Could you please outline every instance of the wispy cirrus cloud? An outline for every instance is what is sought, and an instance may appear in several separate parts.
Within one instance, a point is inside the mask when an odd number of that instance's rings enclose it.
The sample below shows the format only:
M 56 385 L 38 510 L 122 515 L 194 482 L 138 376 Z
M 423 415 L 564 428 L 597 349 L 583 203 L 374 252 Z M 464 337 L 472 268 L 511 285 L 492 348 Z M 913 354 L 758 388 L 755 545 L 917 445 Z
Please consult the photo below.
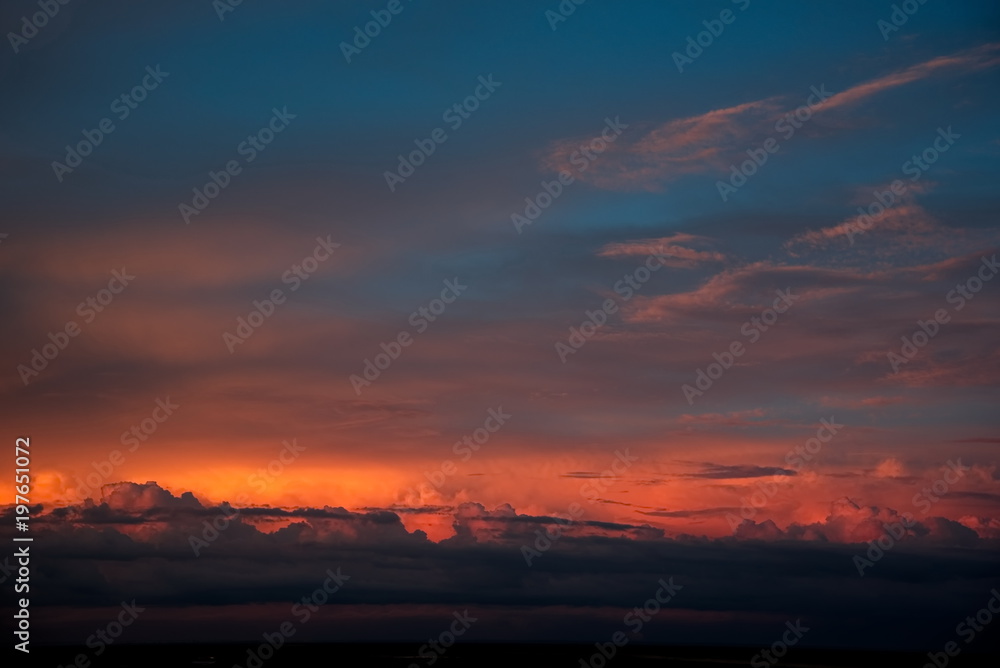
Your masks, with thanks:
M 741 427 L 754 426 L 759 427 L 786 424 L 785 420 L 765 418 L 766 412 L 760 408 L 748 410 L 736 411 L 724 413 L 682 414 L 677 419 L 677 423 L 683 425 L 701 425 L 711 427 Z
M 658 190 L 661 184 L 687 174 L 702 173 L 713 169 L 724 170 L 731 161 L 731 155 L 741 149 L 749 137 L 769 125 L 783 108 L 775 97 L 710 111 L 696 116 L 671 120 L 651 130 L 631 144 L 620 138 L 585 172 L 579 173 L 579 178 L 602 188 L 614 190 Z M 543 168 L 552 171 L 571 169 L 570 156 L 578 149 L 581 139 L 573 138 L 552 143 L 542 161 Z
M 875 95 L 907 84 L 934 76 L 946 70 L 960 69 L 964 72 L 980 70 L 1000 65 L 1000 43 L 989 43 L 929 60 L 893 73 L 859 84 L 833 96 L 824 103 L 824 110 L 855 104 Z
M 899 396 L 876 396 L 860 398 L 842 398 L 825 396 L 820 399 L 820 405 L 825 407 L 855 409 L 864 409 L 879 408 L 904 403 L 905 399 Z
M 707 237 L 685 233 L 675 233 L 664 237 L 642 239 L 608 244 L 600 249 L 597 256 L 614 258 L 643 257 L 655 254 L 666 257 L 666 263 L 671 266 L 690 268 L 706 262 L 724 262 L 726 255 L 716 251 L 699 249 L 712 245 L 713 241 Z
M 753 478 L 772 476 L 797 476 L 797 471 L 780 467 L 749 465 L 727 465 L 711 463 L 704 463 L 701 471 L 693 473 L 682 474 L 682 477 L 719 480 Z
M 888 247 L 895 250 L 902 246 L 913 248 L 924 248 L 936 246 L 947 236 L 946 231 L 916 200 L 916 190 L 910 190 L 900 196 L 899 203 L 876 216 L 862 218 L 860 212 L 834 225 L 804 232 L 793 237 L 784 244 L 784 248 L 794 257 L 804 250 L 823 249 L 836 246 L 845 247 L 856 244 L 858 238 L 869 238 L 880 235 L 892 234 L 896 242 Z M 884 191 L 889 189 L 889 184 L 881 184 L 872 188 L 860 188 L 861 202 L 865 197 L 871 201 L 873 191 Z
M 626 138 L 619 138 L 584 173 L 572 169 L 570 157 L 579 147 L 582 138 L 563 139 L 550 145 L 541 161 L 543 168 L 550 171 L 570 170 L 579 178 L 601 188 L 613 190 L 659 190 L 666 184 L 688 174 L 725 171 L 738 158 L 746 159 L 744 152 L 750 142 L 772 136 L 775 122 L 798 106 L 792 96 L 773 96 L 662 123 L 631 142 Z M 855 85 L 828 98 L 812 110 L 819 115 L 837 109 L 852 107 L 873 97 L 903 86 L 954 71 L 964 74 L 991 68 L 1000 64 L 1000 43 L 989 43 L 929 60 Z

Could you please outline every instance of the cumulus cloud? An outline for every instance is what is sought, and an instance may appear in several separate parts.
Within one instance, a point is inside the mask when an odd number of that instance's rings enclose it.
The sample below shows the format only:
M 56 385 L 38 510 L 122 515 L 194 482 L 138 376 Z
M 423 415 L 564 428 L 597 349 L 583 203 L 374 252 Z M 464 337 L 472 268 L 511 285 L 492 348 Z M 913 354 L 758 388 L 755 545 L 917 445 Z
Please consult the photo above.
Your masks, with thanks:
M 706 616 L 725 621 L 742 614 L 759 622 L 807 615 L 835 627 L 850 618 L 860 595 L 872 596 L 871 614 L 887 606 L 887 618 L 901 619 L 899 633 L 912 633 L 914 620 L 955 614 L 933 593 L 942 590 L 973 599 L 1000 575 L 1000 528 L 994 520 L 970 516 L 961 522 L 931 517 L 914 527 L 898 548 L 861 582 L 850 560 L 862 542 L 881 535 L 883 524 L 901 519 L 895 510 L 860 505 L 846 498 L 836 502 L 824 522 L 780 528 L 771 521 L 743 523 L 731 538 L 667 537 L 658 529 L 641 526 L 518 514 L 509 504 L 489 509 L 473 502 L 453 509 L 456 537 L 434 544 L 418 531 L 406 532 L 395 513 L 379 510 L 357 513 L 340 508 L 246 508 L 196 557 L 188 540 L 224 508 L 202 506 L 187 495 L 175 496 L 153 484 L 116 484 L 102 503 L 39 514 L 36 529 L 42 548 L 35 557 L 38 591 L 31 599 L 45 621 L 48 611 L 68 610 L 63 620 L 82 615 L 92 631 L 94 614 L 133 598 L 154 612 L 158 631 L 174 629 L 177 637 L 190 637 L 182 620 L 202 614 L 206 625 L 236 623 L 249 605 L 257 621 L 288 618 L 289 603 L 318 588 L 331 569 L 350 577 L 336 595 L 335 606 L 309 627 L 338 639 L 358 613 L 368 620 L 384 620 L 386 611 L 410 611 L 426 618 L 430 609 L 474 608 L 505 629 L 518 619 L 552 618 L 553 606 L 561 606 L 560 619 L 592 619 L 601 609 L 630 609 L 653 595 L 658 579 L 671 577 L 684 588 L 676 606 L 677 623 Z M 540 533 L 552 537 L 545 551 L 528 566 L 521 552 L 523 544 L 535 545 Z M 277 530 L 263 531 L 247 522 L 253 517 L 282 517 L 292 522 Z M 403 621 L 395 628 L 404 637 L 422 637 L 419 622 Z M 663 509 L 649 515 L 688 517 L 727 509 L 671 512 Z M 126 532 L 136 521 L 155 529 L 156 534 Z M 0 519 L 12 527 L 11 508 Z M 964 551 L 938 548 L 962 544 Z
M 815 541 L 854 544 L 876 540 L 887 533 L 887 527 L 892 526 L 895 531 L 904 531 L 905 535 L 899 540 L 909 544 L 920 543 L 955 545 L 974 545 L 987 536 L 981 536 L 974 529 L 954 520 L 933 516 L 917 520 L 912 513 L 900 512 L 891 508 L 859 504 L 846 496 L 832 502 L 829 514 L 823 521 L 806 524 L 793 523 L 782 530 L 775 522 L 768 520 L 758 523 L 750 519 L 744 520 L 734 531 L 734 536 L 741 539 Z

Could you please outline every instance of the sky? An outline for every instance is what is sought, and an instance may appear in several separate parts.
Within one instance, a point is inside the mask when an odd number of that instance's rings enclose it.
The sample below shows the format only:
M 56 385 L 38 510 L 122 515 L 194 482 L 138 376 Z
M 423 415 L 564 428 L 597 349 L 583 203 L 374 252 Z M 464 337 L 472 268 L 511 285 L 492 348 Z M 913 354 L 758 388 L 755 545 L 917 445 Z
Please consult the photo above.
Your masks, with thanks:
M 479 610 L 471 640 L 602 641 L 670 576 L 684 587 L 634 640 L 767 646 L 796 618 L 812 625 L 806 645 L 934 649 L 956 638 L 955 621 L 982 608 L 1000 581 L 1000 473 L 997 469 L 1000 293 L 998 208 L 1000 8 L 988 1 L 927 2 L 908 15 L 880 2 L 449 2 L 125 3 L 67 3 L 32 32 L 36 4 L 17 0 L 0 7 L 0 195 L 0 300 L 9 325 L 0 331 L 2 440 L 30 437 L 39 641 L 82 644 L 94 626 L 132 598 L 150 610 L 122 641 L 252 639 L 288 617 L 288 607 L 339 567 L 350 577 L 299 639 L 420 639 L 446 628 L 453 610 Z

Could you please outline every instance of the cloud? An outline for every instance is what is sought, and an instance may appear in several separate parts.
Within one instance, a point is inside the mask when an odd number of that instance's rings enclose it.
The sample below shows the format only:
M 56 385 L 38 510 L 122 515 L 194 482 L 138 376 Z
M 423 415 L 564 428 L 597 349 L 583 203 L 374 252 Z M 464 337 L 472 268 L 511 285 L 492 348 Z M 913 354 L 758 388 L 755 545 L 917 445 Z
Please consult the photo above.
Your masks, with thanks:
M 898 196 L 891 193 L 893 183 L 881 183 L 856 188 L 851 199 L 857 210 L 849 217 L 836 224 L 797 234 L 784 243 L 784 248 L 794 258 L 809 252 L 830 249 L 842 252 L 850 249 L 855 259 L 869 257 L 877 261 L 889 261 L 900 265 L 910 257 L 925 261 L 927 257 L 960 256 L 979 249 L 996 245 L 1000 238 L 995 229 L 943 225 L 917 201 L 918 197 L 930 192 L 936 184 L 915 182 L 907 178 L 896 183 L 896 192 L 901 182 L 904 189 Z M 884 201 L 888 192 L 894 201 L 888 209 L 879 205 L 872 209 L 880 196 Z M 877 215 L 868 215 L 870 209 Z
M 725 171 L 737 161 L 746 159 L 745 151 L 752 144 L 775 134 L 774 126 L 782 116 L 798 107 L 786 98 L 770 97 L 706 112 L 695 116 L 666 121 L 630 142 L 626 137 L 620 138 L 583 172 L 574 171 L 570 156 L 580 146 L 581 138 L 561 140 L 549 146 L 541 162 L 543 169 L 553 172 L 569 169 L 579 178 L 601 188 L 616 190 L 658 190 L 668 183 L 688 174 Z M 826 114 L 838 109 L 852 107 L 879 94 L 951 71 L 966 73 L 1000 65 L 999 44 L 986 44 L 949 55 L 938 57 L 856 85 L 831 96 L 814 109 L 816 114 Z
M 889 458 L 879 462 L 875 468 L 873 475 L 877 478 L 900 478 L 906 475 L 902 462 L 895 458 Z
M 900 542 L 922 541 L 953 545 L 975 545 L 981 538 L 974 530 L 955 521 L 940 517 L 929 517 L 918 521 L 909 513 L 901 513 L 891 508 L 861 505 L 849 498 L 844 497 L 832 503 L 829 514 L 823 521 L 806 524 L 792 523 L 783 530 L 770 520 L 759 523 L 752 520 L 745 520 L 735 529 L 734 534 L 738 539 L 773 540 L 823 541 L 854 544 L 876 540 L 887 533 L 886 526 L 891 525 L 906 530 Z
M 916 203 L 916 195 L 922 190 L 911 187 L 898 197 L 898 203 L 875 216 L 862 217 L 860 212 L 835 225 L 808 231 L 797 235 L 785 242 L 784 247 L 793 255 L 802 248 L 813 250 L 834 246 L 847 247 L 862 243 L 873 244 L 873 237 L 880 237 L 879 242 L 891 236 L 891 243 L 880 246 L 879 250 L 897 253 L 903 248 L 929 248 L 940 247 L 942 242 L 950 242 L 956 233 L 939 225 L 922 206 Z M 860 188 L 858 200 L 869 206 L 875 200 L 874 192 L 888 192 L 891 184 L 881 184 L 872 188 Z
M 652 255 L 668 256 L 667 264 L 676 267 L 693 267 L 705 262 L 722 262 L 726 260 L 725 255 L 715 251 L 690 248 L 691 245 L 700 246 L 710 245 L 713 241 L 706 237 L 684 233 L 675 233 L 664 237 L 643 239 L 619 243 L 606 244 L 598 253 L 599 257 L 623 258 L 628 257 L 645 257 Z
M 936 309 L 954 309 L 946 298 L 955 287 L 975 274 L 985 253 L 981 250 L 935 262 L 870 268 L 819 266 L 800 262 L 791 265 L 765 260 L 728 268 L 688 288 L 664 294 L 638 295 L 622 311 L 622 320 L 650 341 L 670 342 L 646 354 L 692 379 L 697 369 L 713 361 L 713 354 L 727 350 L 733 342 L 742 342 L 747 352 L 739 357 L 714 396 L 766 391 L 777 395 L 797 387 L 822 396 L 863 394 L 878 386 L 935 387 L 973 387 L 993 383 L 1000 375 L 1000 355 L 995 338 L 987 333 L 998 317 L 994 302 L 977 298 L 952 312 L 952 320 L 945 325 L 950 336 L 938 336 L 895 373 L 886 356 L 900 345 L 901 336 L 912 334 L 917 322 L 932 316 Z M 787 291 L 795 298 L 790 307 L 761 333 L 754 325 L 773 304 L 779 291 Z M 841 406 L 862 408 L 888 405 L 895 400 L 875 398 Z M 852 378 L 844 378 L 840 371 L 847 366 L 856 370 Z M 695 425 L 700 419 L 692 414 L 678 419 Z M 754 373 L 767 373 L 768 382 L 763 387 Z M 725 420 L 726 413 L 717 413 L 706 419 Z
M 938 387 L 970 387 L 994 385 L 1000 377 L 1000 345 L 994 340 L 990 340 L 983 335 L 972 339 L 968 338 L 965 346 L 947 346 L 943 343 L 910 361 L 896 373 L 886 376 L 882 382 L 917 388 Z M 989 321 L 981 326 L 995 328 L 997 322 Z
M 726 465 L 705 463 L 702 471 L 695 473 L 683 474 L 683 477 L 709 479 L 733 479 L 754 478 L 770 476 L 797 476 L 797 471 L 785 468 L 750 465 Z
M 118 225 L 95 231 L 72 230 L 62 233 L 64 243 L 56 245 L 44 234 L 27 234 L 19 240 L 19 253 L 11 255 L 0 269 L 0 276 L 16 276 L 50 284 L 82 284 L 107 282 L 111 271 L 125 266 L 141 283 L 162 290 L 200 291 L 271 284 L 278 288 L 283 273 L 313 251 L 317 244 L 317 233 L 303 230 L 293 232 L 245 220 L 234 221 L 219 221 L 210 226 L 198 228 L 197 236 L 178 234 L 175 224 Z M 357 251 L 342 245 L 330 259 L 318 266 L 319 273 L 345 274 L 358 267 Z M 183 271 L 178 271 L 178 258 L 183 258 Z
M 683 587 L 671 609 L 678 623 L 696 629 L 712 618 L 714 634 L 737 618 L 739 629 L 758 623 L 765 640 L 782 619 L 803 617 L 837 630 L 865 595 L 870 616 L 885 615 L 888 622 L 877 629 L 880 638 L 898 621 L 900 637 L 910 637 L 915 624 L 949 620 L 1000 578 L 1000 526 L 995 521 L 971 516 L 959 522 L 934 517 L 917 524 L 892 552 L 859 579 L 851 559 L 901 515 L 890 509 L 862 506 L 846 498 L 834 504 L 826 521 L 780 528 L 772 522 L 744 523 L 733 537 L 713 540 L 688 536 L 671 539 L 648 527 L 583 521 L 567 524 L 551 517 L 519 515 L 508 504 L 490 510 L 480 504 L 465 504 L 454 511 L 459 535 L 435 544 L 418 532 L 407 533 L 392 512 L 352 513 L 341 508 L 248 509 L 195 558 L 188 539 L 217 508 L 198 508 L 151 483 L 110 489 L 116 508 L 103 503 L 76 514 L 74 521 L 42 514 L 35 532 L 46 548 L 33 558 L 40 585 L 34 604 L 43 623 L 63 608 L 85 617 L 84 636 L 92 631 L 94 616 L 126 599 L 148 608 L 159 633 L 185 628 L 182 620 L 205 614 L 200 626 L 238 619 L 249 609 L 261 626 L 273 604 L 277 623 L 289 617 L 289 603 L 319 588 L 330 570 L 349 576 L 330 607 L 308 624 L 311 631 L 334 638 L 347 619 L 362 614 L 368 625 L 385 619 L 384 614 L 432 606 L 447 618 L 451 610 L 468 608 L 501 628 L 526 615 L 553 616 L 553 606 L 563 606 L 575 624 L 610 608 L 618 617 L 654 594 L 659 579 L 671 578 Z M 124 525 L 86 522 L 99 508 L 122 519 L 150 513 L 153 499 L 171 520 L 145 520 L 157 533 L 123 533 Z M 265 532 L 243 522 L 251 513 L 295 516 L 292 525 Z M 522 545 L 535 545 L 540 533 L 556 537 L 530 567 L 523 560 Z M 653 512 L 655 516 L 686 518 L 717 514 L 725 507 Z M 4 538 L 9 535 L 13 517 L 10 508 L 2 516 Z M 427 637 L 423 627 L 407 625 L 404 636 Z M 969 524 L 994 537 L 980 540 Z M 429 607 L 421 617 L 435 619 Z
M 739 508 L 729 507 L 717 507 L 715 508 L 709 508 L 689 510 L 675 510 L 669 511 L 665 510 L 647 511 L 639 511 L 644 515 L 667 518 L 690 518 L 706 516 L 721 516 L 727 513 L 738 512 Z
M 620 138 L 583 172 L 577 173 L 581 179 L 603 188 L 621 190 L 657 190 L 662 182 L 673 180 L 685 174 L 701 173 L 710 169 L 723 170 L 730 164 L 732 155 L 743 148 L 747 140 L 769 124 L 781 108 L 776 99 L 767 99 L 711 111 L 697 116 L 668 121 L 629 144 L 625 138 Z M 542 168 L 554 172 L 574 169 L 569 158 L 582 141 L 579 137 L 552 143 L 542 161 Z
M 437 543 L 404 528 L 397 513 L 376 509 L 360 513 L 338 508 L 244 508 L 196 558 L 189 544 L 224 507 L 203 505 L 189 494 L 175 495 L 153 483 L 122 483 L 108 487 L 103 502 L 35 514 L 35 536 L 47 547 L 32 558 L 40 587 L 32 602 L 39 614 L 38 638 L 73 643 L 93 632 L 93 619 L 111 618 L 120 601 L 135 601 L 146 610 L 147 627 L 181 641 L 207 636 L 243 639 L 249 628 L 275 628 L 289 617 L 289 605 L 316 590 L 333 570 L 348 578 L 332 600 L 302 628 L 301 638 L 355 640 L 373 625 L 389 624 L 400 639 L 423 641 L 451 611 L 469 609 L 487 627 L 523 640 L 598 636 L 656 591 L 658 580 L 669 578 L 684 588 L 660 619 L 672 622 L 650 626 L 646 641 L 688 642 L 706 629 L 754 644 L 766 643 L 783 619 L 802 617 L 857 640 L 873 618 L 886 618 L 872 637 L 875 641 L 892 632 L 908 638 L 920 624 L 941 629 L 1000 578 L 1000 522 L 973 514 L 958 521 L 934 517 L 918 522 L 886 557 L 859 579 L 851 559 L 901 514 L 845 499 L 833 504 L 826 520 L 780 527 L 772 521 L 743 523 L 730 538 L 709 539 L 685 534 L 672 539 L 650 526 L 522 514 L 506 503 L 492 509 L 470 502 L 450 509 L 457 535 Z M 644 516 L 695 522 L 736 510 L 711 506 L 699 509 L 654 509 Z M 9 538 L 13 524 L 12 507 L 0 514 L 0 538 Z M 851 626 L 860 596 L 865 598 L 868 615 L 857 628 Z M 545 548 L 529 567 L 522 554 L 524 546 Z M 547 624 L 543 636 L 531 635 L 534 622 Z M 280 526 L 261 521 L 266 518 L 287 520 Z
M 693 290 L 649 297 L 638 297 L 630 304 L 627 314 L 629 320 L 635 322 L 670 322 L 691 324 L 700 320 L 722 320 L 732 323 L 759 314 L 763 308 L 771 305 L 775 298 L 775 290 L 793 286 L 792 293 L 796 300 L 790 308 L 794 311 L 805 302 L 829 297 L 855 290 L 871 281 L 871 277 L 857 271 L 848 269 L 830 269 L 805 265 L 783 265 L 765 261 L 727 269 L 713 276 Z
M 147 482 L 142 485 L 130 482 L 117 482 L 102 486 L 102 500 L 109 510 L 124 513 L 132 513 L 149 511 L 155 509 L 169 510 L 174 509 L 197 509 L 202 507 L 200 503 L 191 492 L 184 492 L 180 497 L 176 497 L 168 491 L 160 487 L 154 482 Z
M 759 427 L 786 424 L 786 421 L 777 419 L 763 419 L 767 413 L 761 408 L 746 410 L 734 411 L 727 413 L 682 414 L 677 419 L 677 423 L 681 425 L 703 425 L 713 427 L 741 427 L 754 426 Z
M 997 66 L 1000 62 L 1000 44 L 989 43 L 983 45 L 933 59 L 875 79 L 859 84 L 829 98 L 824 105 L 824 110 L 855 104 L 875 95 L 914 82 L 929 78 L 947 70 L 959 70 L 963 73 Z
M 885 407 L 904 403 L 905 399 L 899 396 L 875 396 L 856 399 L 824 396 L 820 400 L 820 405 L 827 407 L 853 409 L 857 410 L 864 409 Z

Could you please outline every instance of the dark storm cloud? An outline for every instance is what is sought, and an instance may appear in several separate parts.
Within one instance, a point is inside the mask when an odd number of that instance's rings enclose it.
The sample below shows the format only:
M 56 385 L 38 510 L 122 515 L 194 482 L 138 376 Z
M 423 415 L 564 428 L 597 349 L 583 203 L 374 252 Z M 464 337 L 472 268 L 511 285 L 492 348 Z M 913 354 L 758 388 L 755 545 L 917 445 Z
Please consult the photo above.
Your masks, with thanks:
M 710 479 L 730 479 L 753 478 L 771 476 L 797 476 L 797 471 L 785 468 L 750 465 L 723 465 L 706 463 L 702 471 L 695 473 L 683 474 L 683 477 Z

